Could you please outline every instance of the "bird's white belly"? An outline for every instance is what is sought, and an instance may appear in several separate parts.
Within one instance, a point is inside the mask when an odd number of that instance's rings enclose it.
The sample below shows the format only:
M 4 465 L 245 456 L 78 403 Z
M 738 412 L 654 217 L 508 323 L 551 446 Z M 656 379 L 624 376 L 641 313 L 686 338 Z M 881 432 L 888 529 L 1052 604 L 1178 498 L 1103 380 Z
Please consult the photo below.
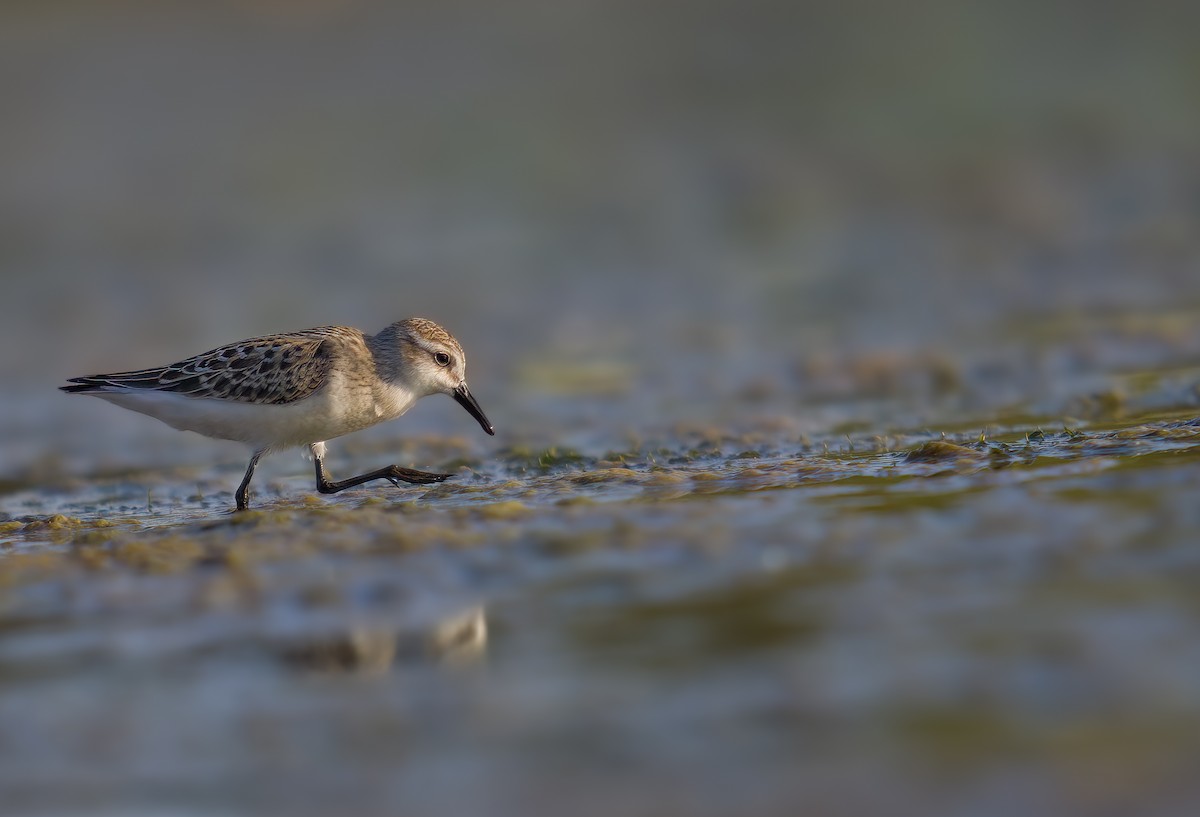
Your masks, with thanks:
M 176 429 L 196 432 L 205 436 L 242 442 L 258 449 L 277 449 L 305 445 L 335 438 L 401 415 L 412 405 L 413 399 L 405 392 L 383 405 L 366 394 L 349 395 L 332 382 L 329 388 L 296 403 L 277 405 L 238 402 L 220 399 L 196 398 L 169 392 L 144 390 L 114 391 L 94 395 L 122 407 L 154 417 Z

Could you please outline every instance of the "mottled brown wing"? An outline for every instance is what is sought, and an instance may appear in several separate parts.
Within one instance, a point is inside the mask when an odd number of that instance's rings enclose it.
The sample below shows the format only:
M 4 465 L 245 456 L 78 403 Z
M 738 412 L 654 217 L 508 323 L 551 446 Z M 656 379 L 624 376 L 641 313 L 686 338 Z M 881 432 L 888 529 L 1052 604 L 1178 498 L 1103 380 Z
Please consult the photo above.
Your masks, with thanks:
M 225 346 L 162 368 L 75 378 L 71 382 L 79 385 L 67 388 L 72 391 L 103 391 L 115 389 L 141 389 L 174 392 L 197 398 L 223 399 L 239 402 L 278 405 L 292 403 L 310 396 L 326 383 L 333 365 L 333 354 L 338 332 L 321 329 L 256 338 Z

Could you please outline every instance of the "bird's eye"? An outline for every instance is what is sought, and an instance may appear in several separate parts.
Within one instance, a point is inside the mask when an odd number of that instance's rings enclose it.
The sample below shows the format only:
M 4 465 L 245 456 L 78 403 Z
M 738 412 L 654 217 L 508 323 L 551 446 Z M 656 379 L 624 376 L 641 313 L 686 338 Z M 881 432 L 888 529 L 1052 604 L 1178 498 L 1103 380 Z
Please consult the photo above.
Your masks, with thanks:
M 441 366 L 445 366 L 449 365 L 451 358 L 446 352 L 438 352 L 434 354 L 434 359 L 437 364 Z

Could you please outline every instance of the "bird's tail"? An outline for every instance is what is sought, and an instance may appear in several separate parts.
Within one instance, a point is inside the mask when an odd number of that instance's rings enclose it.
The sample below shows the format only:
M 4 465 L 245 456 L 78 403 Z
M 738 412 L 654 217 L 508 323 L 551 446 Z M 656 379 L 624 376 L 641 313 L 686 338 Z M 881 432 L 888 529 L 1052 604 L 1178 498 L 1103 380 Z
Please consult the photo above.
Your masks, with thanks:
M 149 389 L 158 387 L 157 372 L 153 370 L 146 371 L 68 378 L 68 385 L 60 386 L 60 390 L 69 393 L 92 393 L 118 391 L 126 391 L 130 389 Z
M 104 390 L 105 382 L 90 378 L 82 377 L 69 379 L 69 385 L 59 386 L 60 390 L 69 393 L 84 393 Z

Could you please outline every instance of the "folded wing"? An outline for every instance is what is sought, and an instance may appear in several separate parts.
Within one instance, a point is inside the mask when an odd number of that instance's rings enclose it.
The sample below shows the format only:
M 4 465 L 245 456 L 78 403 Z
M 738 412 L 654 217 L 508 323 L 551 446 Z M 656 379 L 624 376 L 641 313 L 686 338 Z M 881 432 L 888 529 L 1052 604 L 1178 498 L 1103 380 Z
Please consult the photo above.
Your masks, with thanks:
M 176 393 L 199 399 L 218 399 L 238 402 L 280 405 L 302 400 L 317 391 L 327 382 L 332 366 L 337 334 L 321 328 L 304 332 L 283 334 L 251 339 L 219 348 L 164 367 L 72 378 L 62 390 L 71 393 L 95 393 L 149 390 Z

